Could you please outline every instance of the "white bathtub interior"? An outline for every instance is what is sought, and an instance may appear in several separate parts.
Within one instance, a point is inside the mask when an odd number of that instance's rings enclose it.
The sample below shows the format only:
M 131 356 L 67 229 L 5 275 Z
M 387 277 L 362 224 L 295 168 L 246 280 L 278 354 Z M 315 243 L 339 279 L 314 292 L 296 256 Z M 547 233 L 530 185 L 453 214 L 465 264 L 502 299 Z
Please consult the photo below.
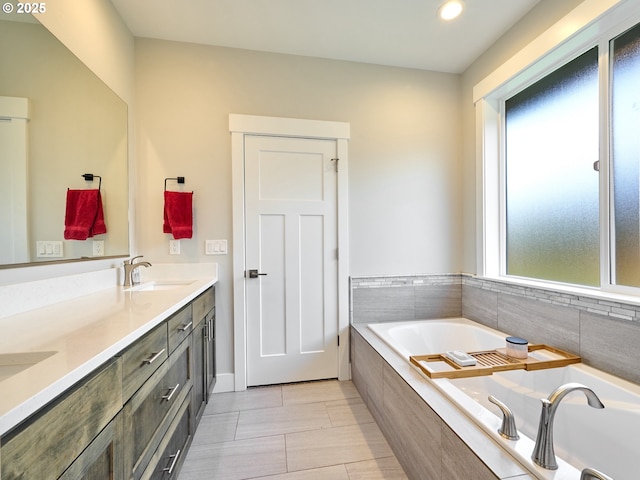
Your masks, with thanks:
M 640 387 L 582 364 L 565 367 L 535 371 L 522 370 L 496 373 L 492 375 L 451 380 L 424 378 L 448 397 L 497 442 L 531 471 L 538 478 L 559 480 L 580 478 L 580 470 L 585 467 L 595 468 L 618 480 L 636 480 L 640 471 L 640 448 L 636 440 L 640 427 Z M 450 350 L 477 351 L 504 347 L 506 334 L 465 319 L 454 319 L 370 324 L 369 328 L 408 361 L 409 356 L 444 352 Z M 563 399 L 556 413 L 554 424 L 554 443 L 559 465 L 559 470 L 547 470 L 533 464 L 530 458 L 536 436 L 541 408 L 540 399 L 545 398 L 558 387 L 571 382 L 578 382 L 593 389 L 605 405 L 603 410 L 590 408 L 582 392 L 573 392 Z M 496 432 L 502 421 L 499 409 L 486 399 L 493 394 L 513 411 L 521 438 L 517 441 L 503 439 Z

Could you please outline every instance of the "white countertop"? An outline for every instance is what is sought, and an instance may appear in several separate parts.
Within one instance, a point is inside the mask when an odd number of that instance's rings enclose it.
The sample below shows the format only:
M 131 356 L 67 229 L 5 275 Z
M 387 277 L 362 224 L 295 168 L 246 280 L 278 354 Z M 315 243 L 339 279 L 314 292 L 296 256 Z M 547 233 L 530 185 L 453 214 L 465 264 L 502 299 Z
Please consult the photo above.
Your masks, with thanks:
M 139 338 L 217 282 L 217 267 L 211 272 L 190 278 L 183 273 L 178 278 L 192 282 L 166 290 L 126 290 L 121 286 L 108 287 L 93 293 L 6 317 L 0 319 L 0 354 L 31 352 L 55 352 L 54 354 L 22 371 L 0 381 L 0 435 L 5 433 Z M 143 277 L 143 283 L 151 279 Z M 158 277 L 166 279 L 168 275 Z

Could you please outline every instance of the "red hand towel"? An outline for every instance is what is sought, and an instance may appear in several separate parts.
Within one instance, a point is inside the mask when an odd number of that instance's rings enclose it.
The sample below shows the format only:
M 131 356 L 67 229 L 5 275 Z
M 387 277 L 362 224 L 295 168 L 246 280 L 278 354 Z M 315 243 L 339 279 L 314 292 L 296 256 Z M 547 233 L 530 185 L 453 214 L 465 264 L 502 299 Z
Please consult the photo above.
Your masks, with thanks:
M 192 238 L 193 227 L 192 212 L 192 202 L 193 192 L 186 192 L 164 191 L 164 217 L 163 232 L 173 234 L 174 239 L 188 238 Z
M 84 240 L 97 234 L 106 233 L 106 228 L 102 206 L 100 191 L 96 189 L 88 190 L 74 190 L 68 189 L 67 195 L 64 238 L 68 240 Z
M 65 226 L 64 239 L 83 240 L 89 237 L 89 232 L 95 218 L 97 207 L 97 190 L 69 190 L 67 192 L 67 198 L 65 218 Z

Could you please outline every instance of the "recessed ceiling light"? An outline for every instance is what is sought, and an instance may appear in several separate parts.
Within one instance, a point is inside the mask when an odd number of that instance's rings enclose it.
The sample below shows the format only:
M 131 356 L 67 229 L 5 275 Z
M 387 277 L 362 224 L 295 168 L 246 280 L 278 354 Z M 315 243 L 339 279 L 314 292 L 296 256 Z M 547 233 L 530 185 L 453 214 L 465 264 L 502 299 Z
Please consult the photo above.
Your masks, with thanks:
M 448 0 L 439 8 L 438 13 L 439 18 L 443 20 L 448 21 L 452 20 L 458 17 L 463 12 L 464 8 L 464 2 L 461 0 Z

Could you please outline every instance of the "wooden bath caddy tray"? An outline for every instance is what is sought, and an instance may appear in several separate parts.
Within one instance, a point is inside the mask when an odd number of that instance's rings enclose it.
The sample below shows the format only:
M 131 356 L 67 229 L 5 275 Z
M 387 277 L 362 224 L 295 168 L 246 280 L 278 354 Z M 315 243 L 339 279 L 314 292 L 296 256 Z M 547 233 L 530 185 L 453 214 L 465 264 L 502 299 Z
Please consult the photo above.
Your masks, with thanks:
M 477 361 L 476 366 L 460 366 L 451 360 L 444 354 L 419 355 L 410 357 L 410 362 L 419 368 L 430 378 L 459 378 L 488 375 L 498 372 L 513 370 L 536 370 L 560 367 L 581 362 L 581 357 L 543 344 L 528 345 L 528 351 L 544 355 L 550 358 L 539 357 L 530 355 L 525 359 L 518 359 L 507 356 L 504 348 L 488 351 L 469 352 Z M 431 370 L 425 365 L 430 362 L 443 362 L 452 368 L 441 371 Z

